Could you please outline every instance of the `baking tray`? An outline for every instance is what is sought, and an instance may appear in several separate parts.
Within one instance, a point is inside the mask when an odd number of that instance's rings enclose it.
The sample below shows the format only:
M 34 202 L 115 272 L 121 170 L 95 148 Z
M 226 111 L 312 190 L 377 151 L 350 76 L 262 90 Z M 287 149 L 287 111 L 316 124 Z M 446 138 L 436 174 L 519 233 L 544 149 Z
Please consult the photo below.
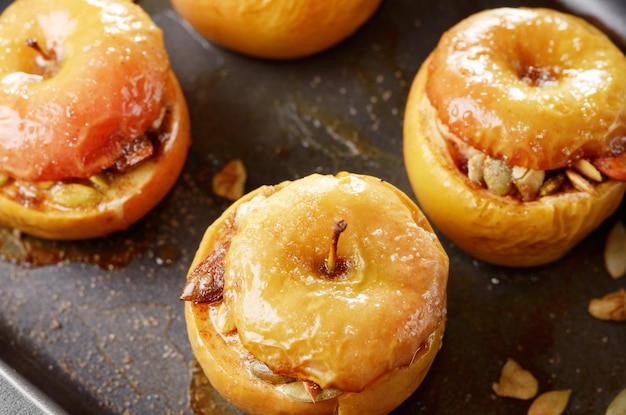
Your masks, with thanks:
M 500 6 L 544 6 L 581 14 L 604 29 L 623 48 L 626 43 L 626 3 L 620 0 L 520 1 L 443 0 L 431 2 L 411 0 L 385 0 L 373 18 L 352 37 L 331 50 L 306 59 L 278 62 L 249 58 L 217 47 L 200 38 L 173 12 L 167 0 L 143 0 L 139 2 L 163 29 L 172 64 L 184 89 L 191 112 L 193 144 L 183 175 L 165 201 L 132 229 L 102 239 L 73 243 L 47 242 L 1 230 L 5 260 L 0 261 L 0 394 L 0 413 L 141 414 L 192 414 L 188 390 L 195 364 L 186 335 L 182 304 L 178 299 L 187 269 L 204 230 L 230 203 L 212 194 L 211 177 L 231 159 L 241 158 L 249 173 L 246 190 L 315 172 L 332 173 L 343 170 L 374 175 L 391 182 L 413 197 L 402 160 L 402 123 L 405 101 L 413 76 L 444 30 L 477 10 Z M 538 378 L 541 392 L 553 389 L 572 389 L 568 413 L 603 414 L 611 399 L 626 386 L 626 325 L 595 320 L 585 311 L 589 300 L 626 286 L 626 279 L 612 280 L 604 269 L 602 254 L 606 234 L 615 220 L 624 220 L 626 208 L 621 209 L 563 259 L 548 266 L 530 269 L 507 269 L 475 261 L 442 236 L 442 242 L 450 257 L 448 325 L 442 349 L 421 388 L 394 413 L 401 414 L 524 414 L 530 402 L 496 397 L 491 388 L 507 358 L 513 358 Z M 230 408 L 221 406 L 225 413 L 237 413 Z

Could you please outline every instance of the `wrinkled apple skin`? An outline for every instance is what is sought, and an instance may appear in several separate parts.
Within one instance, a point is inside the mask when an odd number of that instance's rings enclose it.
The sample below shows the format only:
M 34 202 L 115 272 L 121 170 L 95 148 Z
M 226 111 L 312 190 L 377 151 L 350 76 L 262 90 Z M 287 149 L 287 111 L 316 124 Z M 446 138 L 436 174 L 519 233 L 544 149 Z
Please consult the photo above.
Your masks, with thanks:
M 256 57 L 278 59 L 298 58 L 314 54 L 333 46 L 351 35 L 369 19 L 377 9 L 382 0 L 339 0 L 335 1 L 301 0 L 291 1 L 271 0 L 171 0 L 173 8 L 202 35 L 213 42 L 233 50 Z
M 424 275 L 422 269 L 413 276 L 418 280 L 422 278 L 436 283 L 423 287 L 424 297 L 432 296 L 433 308 L 421 316 L 426 320 L 434 322 L 425 331 L 417 335 L 422 343 L 417 352 L 402 366 L 392 367 L 374 379 L 360 392 L 345 392 L 336 398 L 314 404 L 297 402 L 286 397 L 273 386 L 254 377 L 246 367 L 245 361 L 250 355 L 250 350 L 246 349 L 240 339 L 245 333 L 225 335 L 217 331 L 215 323 L 217 309 L 216 305 L 185 303 L 185 315 L 190 343 L 197 359 L 215 389 L 235 406 L 250 414 L 339 414 L 343 415 L 370 414 L 387 414 L 411 395 L 424 379 L 441 346 L 445 325 L 445 316 L 447 269 L 447 256 L 439 244 L 430 226 L 415 204 L 405 195 L 394 188 L 391 199 L 397 198 L 398 210 L 409 209 L 419 227 L 432 235 L 420 241 L 429 246 L 423 252 L 424 267 L 431 267 L 432 274 Z M 364 328 L 372 332 L 388 332 L 389 327 L 375 325 L 367 318 L 356 312 L 333 313 L 333 303 L 327 296 L 335 285 L 335 295 L 338 299 L 344 293 L 346 299 L 357 302 L 360 297 L 351 299 L 351 295 L 357 295 L 363 288 L 363 296 L 372 301 L 365 304 L 376 308 L 373 293 L 366 288 L 368 278 L 378 281 L 375 285 L 386 286 L 386 278 L 395 279 L 391 274 L 364 276 L 348 274 L 346 280 L 363 278 L 351 288 L 346 288 L 346 281 L 328 282 L 327 287 L 319 291 L 312 284 L 308 296 L 320 295 L 318 300 L 271 289 L 266 290 L 268 302 L 273 297 L 282 304 L 288 303 L 293 310 L 303 309 L 302 303 L 321 305 L 325 298 L 332 317 L 345 327 L 352 326 L 364 345 L 367 335 L 360 331 Z M 231 237 L 233 229 L 238 229 L 238 209 L 244 209 L 243 218 L 256 209 L 256 214 L 261 214 L 265 205 L 249 202 L 261 198 L 267 201 L 290 185 L 299 185 L 297 181 L 259 188 L 245 195 L 231 206 L 206 230 L 190 268 L 190 272 L 218 246 Z M 295 333 L 309 328 L 328 342 L 325 352 L 330 362 L 342 356 L 352 359 L 347 353 L 336 353 L 352 343 L 351 335 L 337 333 L 335 338 L 327 339 L 323 329 L 300 321 L 296 312 L 290 325 Z M 297 223 L 306 219 L 301 208 L 307 204 L 297 202 L 293 205 L 286 205 L 281 212 L 267 211 L 268 216 L 283 215 Z M 291 331 L 277 316 L 276 332 L 264 333 L 267 338 L 281 338 L 289 343 Z M 368 201 L 362 207 L 360 215 L 377 212 L 370 218 L 384 228 L 385 221 L 376 216 L 381 212 L 367 203 L 375 199 L 364 196 Z M 311 259 L 301 258 L 305 267 L 310 266 L 310 272 L 314 273 L 314 257 L 327 250 L 327 246 L 316 249 L 304 242 L 310 250 Z M 394 359 L 390 352 L 396 339 L 392 335 L 385 346 L 379 345 L 380 360 Z M 365 369 L 371 356 L 367 347 L 358 347 L 352 354 L 364 351 L 364 361 L 356 363 L 355 373 Z M 352 242 L 340 239 L 347 236 L 347 229 L 340 237 L 338 255 L 350 255 Z M 307 347 L 293 344 L 294 361 L 306 360 Z M 232 291 L 246 290 L 235 281 L 225 282 L 225 290 Z M 288 267 L 292 265 L 288 258 L 276 257 L 276 267 Z M 265 247 L 257 246 L 259 253 L 256 263 L 263 269 Z M 223 304 L 233 308 L 234 316 L 241 311 L 232 301 L 239 301 L 232 298 Z M 334 212 L 311 212 L 314 218 L 332 216 Z M 336 198 L 329 197 L 328 202 L 341 203 L 343 193 L 337 191 Z M 384 261 L 380 258 L 363 257 L 364 261 L 381 259 L 381 263 L 373 266 L 385 267 L 389 258 Z M 315 339 L 309 339 L 310 353 L 317 353 Z M 273 305 L 262 301 L 258 305 L 259 312 Z M 381 303 L 381 316 L 386 316 L 389 307 Z M 392 186 L 379 180 L 379 185 L 389 190 Z M 277 244 L 293 245 L 296 241 L 285 240 Z M 347 220 L 349 227 L 357 228 L 360 224 Z M 328 180 L 324 176 L 308 177 L 309 181 L 319 179 Z M 389 238 L 390 247 L 399 242 L 393 237 Z M 366 240 L 377 239 L 375 235 L 362 235 Z M 284 368 L 280 373 L 292 373 L 290 368 Z M 310 196 L 303 190 L 303 200 Z M 231 297 L 232 292 L 224 292 L 225 297 Z M 313 237 L 310 242 L 318 243 L 317 237 Z M 306 282 L 301 282 L 301 288 L 305 289 Z M 238 242 L 232 238 L 231 247 Z M 368 227 L 363 227 L 362 232 L 367 233 Z M 302 270 L 294 270 L 295 277 Z M 409 303 L 415 298 L 404 298 Z M 316 234 L 316 230 L 303 232 Z M 276 273 L 277 280 L 283 273 Z M 417 242 L 418 250 L 423 244 Z M 266 356 L 257 356 L 261 361 Z M 395 211 L 388 214 L 393 218 Z M 275 230 L 282 228 L 277 224 Z
M 420 206 L 434 226 L 461 248 L 471 255 L 488 263 L 513 267 L 526 267 L 543 265 L 561 258 L 617 209 L 620 204 L 626 189 L 626 183 L 610 180 L 596 186 L 597 195 L 581 192 L 560 193 L 529 202 L 522 202 L 512 198 L 496 196 L 484 188 L 470 183 L 466 175 L 458 170 L 438 130 L 436 114 L 425 93 L 425 84 L 428 80 L 427 68 L 429 64 L 428 58 L 419 71 L 413 83 L 407 102 L 404 126 L 404 158 L 409 177 Z
M 162 32 L 139 6 L 128 0 L 97 1 L 93 0 L 19 0 L 8 6 L 0 18 L 0 170 L 15 178 L 32 181 L 88 177 L 110 166 L 121 156 L 125 145 L 144 132 L 159 116 L 169 69 L 169 62 L 163 42 Z M 35 49 L 26 45 L 27 39 L 34 39 L 43 50 L 53 53 L 54 59 L 46 61 Z

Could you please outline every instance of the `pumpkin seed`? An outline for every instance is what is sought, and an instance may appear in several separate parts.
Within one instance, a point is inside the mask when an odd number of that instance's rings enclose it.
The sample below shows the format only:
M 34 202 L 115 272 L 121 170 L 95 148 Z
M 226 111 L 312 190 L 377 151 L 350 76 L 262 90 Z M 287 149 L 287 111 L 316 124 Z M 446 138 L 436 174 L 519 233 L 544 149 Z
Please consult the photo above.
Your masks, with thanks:
M 546 392 L 536 398 L 532 403 L 527 413 L 529 415 L 561 415 L 567 406 L 571 394 L 571 390 L 556 390 L 552 391 Z
M 76 183 L 71 183 L 67 184 L 60 184 L 53 187 L 50 192 L 53 201 L 58 204 L 69 208 L 73 208 L 93 206 L 101 200 L 102 196 L 97 190 L 89 186 Z
M 296 381 L 277 386 L 277 389 L 290 398 L 297 401 L 313 403 L 313 400 L 302 381 Z M 339 396 L 343 393 L 341 390 L 333 388 L 329 388 L 325 389 L 321 389 L 317 395 L 314 402 L 318 402 L 335 398 Z
M 0 186 L 3 186 L 8 183 L 9 179 L 9 177 L 8 175 L 4 173 L 0 173 Z
M 483 178 L 489 190 L 497 195 L 502 196 L 506 195 L 511 190 L 512 168 L 507 165 L 504 161 L 488 157 L 484 161 Z
M 548 196 L 554 194 L 559 191 L 559 190 L 565 181 L 566 177 L 565 174 L 560 173 L 547 179 L 543 184 L 539 192 L 539 196 L 543 197 L 544 196 Z
M 284 375 L 281 375 L 274 372 L 265 364 L 257 359 L 252 359 L 248 364 L 248 368 L 251 373 L 258 378 L 262 380 L 270 383 L 274 385 L 279 385 L 291 382 L 294 382 L 295 378 Z
M 96 188 L 101 189 L 103 190 L 108 188 L 109 184 L 104 175 L 100 174 L 97 174 L 90 177 L 89 180 Z
M 626 389 L 624 389 L 612 400 L 607 409 L 606 415 L 621 415 L 626 414 Z

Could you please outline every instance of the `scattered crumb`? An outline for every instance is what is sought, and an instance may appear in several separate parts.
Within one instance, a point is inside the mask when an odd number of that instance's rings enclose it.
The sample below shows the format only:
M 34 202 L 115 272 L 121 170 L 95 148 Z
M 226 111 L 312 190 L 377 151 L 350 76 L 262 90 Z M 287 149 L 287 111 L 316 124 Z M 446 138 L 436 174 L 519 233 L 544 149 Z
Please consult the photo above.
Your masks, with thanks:
M 240 159 L 233 159 L 222 168 L 219 172 L 215 174 L 212 181 L 212 185 L 214 193 L 221 197 L 234 201 L 240 198 L 244 192 L 244 188 L 247 177 L 247 172 L 243 163 Z
M 498 397 L 507 397 L 525 400 L 533 398 L 538 393 L 538 382 L 534 376 L 528 371 L 524 369 L 513 359 L 509 358 L 503 367 L 499 382 L 492 385 L 493 390 Z
M 609 320 L 619 322 L 626 321 L 626 290 L 622 288 L 617 291 L 608 294 L 601 298 L 592 299 L 589 303 L 588 307 L 588 311 L 590 315 L 600 320 Z

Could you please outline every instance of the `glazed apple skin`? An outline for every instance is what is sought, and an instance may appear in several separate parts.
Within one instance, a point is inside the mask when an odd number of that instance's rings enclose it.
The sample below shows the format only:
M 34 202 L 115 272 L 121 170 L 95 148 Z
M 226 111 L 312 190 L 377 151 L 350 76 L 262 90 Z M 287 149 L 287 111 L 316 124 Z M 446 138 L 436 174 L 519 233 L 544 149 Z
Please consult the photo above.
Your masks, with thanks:
M 281 59 L 299 58 L 317 53 L 329 48 L 350 36 L 374 14 L 382 0 L 340 0 L 329 2 L 310 0 L 283 1 L 276 0 L 171 0 L 174 9 L 202 35 L 208 39 L 227 48 L 249 55 L 262 58 Z
M 424 379 L 441 346 L 445 327 L 445 282 L 447 278 L 447 256 L 440 245 L 431 238 L 436 237 L 430 226 L 415 204 L 406 195 L 382 181 L 382 187 L 388 187 L 407 209 L 411 211 L 418 225 L 432 235 L 416 245 L 434 245 L 424 249 L 422 259 L 432 271 L 426 276 L 417 271 L 415 278 L 438 281 L 427 287 L 425 282 L 423 295 L 433 301 L 431 312 L 425 312 L 422 318 L 436 323 L 425 330 L 422 342 L 405 364 L 390 369 L 367 384 L 362 392 L 346 392 L 333 399 L 312 403 L 297 402 L 285 396 L 269 383 L 261 381 L 250 373 L 246 366 L 246 359 L 250 359 L 250 350 L 244 348 L 239 334 L 222 334 L 216 328 L 216 316 L 219 305 L 197 304 L 188 300 L 185 305 L 185 314 L 189 338 L 195 356 L 215 389 L 226 399 L 249 414 L 336 414 L 347 415 L 388 413 L 410 396 Z M 245 195 L 225 211 L 206 231 L 190 267 L 190 272 L 225 241 L 232 237 L 232 230 L 239 227 L 238 211 L 244 204 L 259 197 L 269 199 L 293 182 L 285 182 L 275 186 L 259 188 Z M 337 341 L 329 340 L 334 345 L 327 347 L 328 359 L 334 360 L 335 349 L 344 346 L 339 333 Z M 347 327 L 349 321 L 354 322 L 354 313 L 332 314 Z M 300 308 L 303 300 L 298 294 L 287 297 L 292 307 Z M 393 348 L 394 336 L 390 336 L 388 346 L 382 346 L 381 353 L 386 353 Z M 280 333 L 271 333 L 269 337 L 289 337 L 289 329 L 283 334 L 279 323 Z M 293 208 L 285 207 L 290 211 L 297 210 L 306 205 L 296 202 Z M 294 320 L 292 325 L 295 331 L 302 329 L 303 325 Z M 243 209 L 249 211 L 256 209 L 261 212 L 266 210 L 253 205 Z M 376 327 L 372 324 L 371 330 L 386 331 L 388 327 Z M 371 323 L 367 318 L 358 320 L 361 325 Z M 266 292 L 283 297 L 273 288 Z M 343 290 L 341 281 L 337 281 L 337 291 Z M 365 342 L 367 335 L 354 334 Z M 337 192 L 337 202 L 341 203 L 341 192 Z M 372 212 L 363 208 L 361 214 L 366 215 Z M 311 255 L 319 255 L 316 249 L 311 249 Z M 311 258 L 302 260 L 312 266 Z M 315 348 L 315 341 L 310 342 L 311 351 Z M 358 223 L 351 222 L 348 226 L 358 227 Z M 350 336 L 346 336 L 346 345 L 351 342 Z M 379 284 L 386 284 L 382 275 Z M 306 350 L 298 350 L 294 353 L 306 353 Z M 267 215 L 280 214 L 274 210 Z M 339 250 L 338 255 L 349 255 Z M 352 244 L 343 240 L 339 244 Z M 363 360 L 371 359 L 364 354 Z M 264 357 L 257 356 L 262 362 Z M 400 300 L 396 308 L 404 301 Z M 410 303 L 413 299 L 405 299 Z
M 410 396 L 423 381 L 430 369 L 441 346 L 446 322 L 442 322 L 429 338 L 422 352 L 417 354 L 414 361 L 408 366 L 398 368 L 380 378 L 363 393 L 345 393 L 334 399 L 318 402 L 314 404 L 294 401 L 284 395 L 274 387 L 251 375 L 245 364 L 246 351 L 217 332 L 213 322 L 212 312 L 207 304 L 194 304 L 188 301 L 185 305 L 185 316 L 187 323 L 189 340 L 195 357 L 214 388 L 228 401 L 238 408 L 245 408 L 246 413 L 253 415 L 283 414 L 314 415 L 360 415 L 366 413 L 372 415 L 389 413 Z
M 97 2 L 85 0 L 18 0 L 5 9 L 0 18 L 0 171 L 6 172 L 12 177 L 32 181 L 89 177 L 112 165 L 122 154 L 125 146 L 146 131 L 152 122 L 159 117 L 165 86 L 168 80 L 169 62 L 163 42 L 163 33 L 139 6 L 128 0 Z M 56 56 L 47 62 L 34 48 L 26 46 L 27 39 L 33 39 L 44 51 Z
M 411 88 L 407 102 L 404 127 L 404 155 L 406 168 L 419 204 L 435 227 L 462 249 L 474 257 L 492 264 L 514 267 L 529 267 L 547 264 L 561 258 L 597 227 L 618 208 L 626 190 L 626 183 L 610 180 L 596 186 L 597 195 L 581 192 L 560 193 L 529 202 L 522 202 L 512 198 L 500 197 L 477 185 L 470 183 L 467 177 L 458 170 L 438 130 L 436 113 L 429 102 L 424 88 L 428 79 L 427 68 L 429 64 L 428 58 L 418 72 Z
M 183 168 L 191 142 L 189 114 L 184 95 L 174 73 L 170 72 L 165 94 L 164 103 L 170 112 L 170 125 L 167 132 L 170 136 L 158 155 L 147 160 L 130 171 L 116 176 L 114 180 L 102 191 L 102 199 L 96 203 L 80 207 L 68 208 L 47 201 L 36 208 L 20 203 L 5 193 L 8 190 L 0 185 L 0 223 L 12 227 L 41 238 L 57 240 L 74 240 L 98 237 L 126 229 L 143 217 L 165 197 L 175 183 Z

